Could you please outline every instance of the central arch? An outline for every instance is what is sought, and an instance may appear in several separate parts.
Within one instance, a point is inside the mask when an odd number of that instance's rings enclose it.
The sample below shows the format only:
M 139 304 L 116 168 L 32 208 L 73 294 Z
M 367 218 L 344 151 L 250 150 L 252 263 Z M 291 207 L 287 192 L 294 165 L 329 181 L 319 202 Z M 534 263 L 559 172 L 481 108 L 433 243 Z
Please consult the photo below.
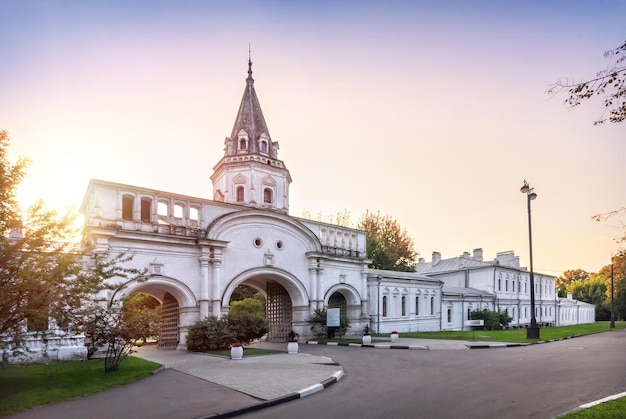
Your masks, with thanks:
M 307 319 L 309 315 L 309 298 L 306 288 L 299 279 L 289 272 L 270 267 L 264 267 L 247 271 L 240 274 L 230 282 L 222 297 L 222 303 L 223 311 L 227 311 L 230 298 L 236 287 L 240 285 L 247 285 L 261 292 L 266 299 L 266 315 L 269 326 L 268 341 L 286 341 L 290 330 L 294 330 L 299 334 L 306 334 Z

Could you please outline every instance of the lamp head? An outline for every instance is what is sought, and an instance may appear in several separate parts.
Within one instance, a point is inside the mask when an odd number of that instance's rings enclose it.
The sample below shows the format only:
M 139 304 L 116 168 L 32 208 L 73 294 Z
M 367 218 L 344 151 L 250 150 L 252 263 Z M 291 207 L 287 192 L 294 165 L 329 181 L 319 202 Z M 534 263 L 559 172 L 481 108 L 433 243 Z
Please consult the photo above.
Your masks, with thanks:
M 520 192 L 523 193 L 528 193 L 530 189 L 530 188 L 525 179 L 523 185 L 520 189 Z
M 530 201 L 531 200 L 533 200 L 537 198 L 537 194 L 533 192 L 532 193 L 532 189 L 528 196 L 529 196 Z

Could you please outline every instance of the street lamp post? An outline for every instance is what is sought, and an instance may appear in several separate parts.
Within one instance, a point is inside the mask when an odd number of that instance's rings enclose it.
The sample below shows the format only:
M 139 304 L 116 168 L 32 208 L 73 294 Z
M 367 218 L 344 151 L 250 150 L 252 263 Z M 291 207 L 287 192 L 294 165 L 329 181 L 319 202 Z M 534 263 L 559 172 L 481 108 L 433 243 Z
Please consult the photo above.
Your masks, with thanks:
M 614 306 L 614 257 L 612 254 L 611 259 L 612 259 L 611 264 L 611 307 L 610 324 L 610 328 L 615 328 Z
M 527 195 L 528 222 L 529 240 L 530 273 L 531 313 L 531 321 L 530 325 L 527 329 L 527 339 L 540 339 L 540 331 L 536 321 L 535 308 L 535 296 L 534 277 L 533 264 L 532 241 L 531 212 L 531 201 L 536 199 L 537 195 L 529 185 L 525 179 L 523 185 L 520 189 L 521 192 Z

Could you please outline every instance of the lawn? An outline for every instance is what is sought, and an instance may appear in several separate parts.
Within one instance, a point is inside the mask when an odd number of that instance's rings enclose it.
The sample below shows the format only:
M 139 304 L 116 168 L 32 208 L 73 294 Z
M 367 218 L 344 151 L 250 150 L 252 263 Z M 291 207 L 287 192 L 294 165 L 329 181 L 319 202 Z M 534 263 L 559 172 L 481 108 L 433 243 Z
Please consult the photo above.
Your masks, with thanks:
M 590 408 L 574 412 L 560 417 L 563 419 L 623 419 L 626 415 L 626 396 L 618 399 L 605 402 Z
M 73 398 L 83 396 L 132 382 L 147 376 L 160 367 L 160 364 L 134 357 L 129 357 L 122 362 L 118 371 L 109 373 L 104 373 L 104 360 L 100 359 L 72 362 L 62 362 L 49 364 L 21 365 L 13 365 L 0 367 L 0 416 L 5 416 L 37 406 L 60 402 Z
M 401 333 L 400 338 L 439 339 L 488 341 L 505 342 L 534 343 L 539 340 L 526 339 L 526 329 L 488 331 L 476 329 L 475 331 L 454 331 Z M 587 334 L 611 330 L 608 321 L 603 321 L 590 324 L 586 324 L 571 326 L 543 328 L 540 329 L 540 341 L 560 339 L 572 336 Z M 622 321 L 620 322 L 615 322 L 615 330 L 626 329 L 626 322 Z M 388 337 L 388 334 L 375 334 L 372 336 L 383 337 Z

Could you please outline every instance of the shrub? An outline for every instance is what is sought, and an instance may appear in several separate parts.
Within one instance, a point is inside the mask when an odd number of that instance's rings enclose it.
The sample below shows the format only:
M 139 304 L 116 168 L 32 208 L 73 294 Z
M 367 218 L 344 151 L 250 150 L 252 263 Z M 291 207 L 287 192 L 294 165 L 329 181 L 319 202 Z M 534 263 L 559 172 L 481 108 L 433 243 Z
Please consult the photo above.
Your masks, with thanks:
M 513 320 L 506 311 L 491 311 L 487 309 L 481 310 L 477 309 L 471 312 L 471 319 L 478 320 L 483 319 L 485 324 L 485 330 L 499 330 L 507 326 Z
M 229 329 L 234 335 L 236 339 L 244 343 L 248 343 L 253 339 L 262 337 L 263 335 L 267 333 L 268 329 L 266 320 L 254 314 L 229 314 L 223 317 L 225 322 L 226 322 Z
M 243 343 L 249 343 L 252 339 L 259 338 L 267 332 L 267 324 L 265 320 L 257 316 L 250 314 L 240 314 L 236 315 L 228 314 L 219 319 L 213 316 L 208 317 L 190 327 L 187 338 L 187 348 L 192 351 L 212 351 L 226 349 L 235 341 L 239 341 Z
M 219 319 L 213 316 L 210 316 L 196 323 L 189 328 L 187 339 L 187 348 L 192 351 L 211 351 L 225 349 L 229 348 L 230 344 L 236 340 L 235 336 L 228 327 L 227 322 L 223 319 Z

